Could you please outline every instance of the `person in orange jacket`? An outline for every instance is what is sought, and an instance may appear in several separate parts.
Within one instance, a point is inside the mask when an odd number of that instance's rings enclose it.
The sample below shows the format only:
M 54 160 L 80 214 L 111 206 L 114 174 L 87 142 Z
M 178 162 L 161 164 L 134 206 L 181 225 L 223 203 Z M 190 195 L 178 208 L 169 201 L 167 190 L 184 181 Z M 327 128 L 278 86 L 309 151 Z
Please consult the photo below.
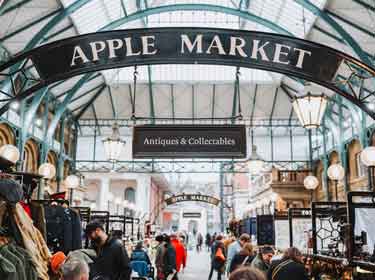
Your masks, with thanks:
M 183 244 L 179 241 L 176 234 L 171 234 L 170 239 L 171 237 L 171 243 L 174 248 L 176 252 L 176 263 L 177 271 L 178 273 L 181 269 L 181 265 L 182 265 L 184 269 L 186 266 L 186 262 L 187 254 Z

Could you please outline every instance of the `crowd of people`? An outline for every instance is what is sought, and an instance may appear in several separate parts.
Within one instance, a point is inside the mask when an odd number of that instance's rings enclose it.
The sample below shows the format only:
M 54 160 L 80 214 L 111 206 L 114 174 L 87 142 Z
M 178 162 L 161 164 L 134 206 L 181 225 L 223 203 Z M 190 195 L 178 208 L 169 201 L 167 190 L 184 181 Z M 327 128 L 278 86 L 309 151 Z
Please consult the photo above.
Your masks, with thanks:
M 246 234 L 242 234 L 238 239 L 234 238 L 225 238 L 221 235 L 214 235 L 209 243 L 207 234 L 206 245 L 211 249 L 211 267 L 208 279 L 212 279 L 214 272 L 216 272 L 218 280 L 221 280 L 223 276 L 228 276 L 230 280 L 295 280 L 309 280 L 308 275 L 302 260 L 302 253 L 296 248 L 292 247 L 282 252 L 277 253 L 271 246 L 262 246 L 255 249 L 251 243 L 250 235 Z
M 122 241 L 107 235 L 101 223 L 93 222 L 86 226 L 85 233 L 91 241 L 92 249 L 79 250 L 70 254 L 66 257 L 62 257 L 63 253 L 55 255 L 51 263 L 54 269 L 58 271 L 56 279 L 69 280 L 130 280 L 134 271 L 138 277 L 150 275 L 158 280 L 178 280 L 180 272 L 185 269 L 187 260 L 187 247 L 185 235 L 170 234 L 156 235 L 155 240 L 155 251 L 152 262 L 143 242 L 138 242 L 129 257 Z M 242 234 L 238 239 L 231 237 L 225 238 L 221 234 L 211 236 L 207 233 L 205 244 L 210 253 L 210 260 L 211 266 L 208 276 L 209 280 L 216 274 L 218 280 L 224 279 L 235 280 L 307 280 L 308 276 L 302 261 L 302 253 L 296 248 L 290 248 L 281 254 L 276 252 L 271 246 L 262 246 L 255 249 L 248 234 Z M 197 252 L 202 249 L 197 247 Z M 203 237 L 201 237 L 201 243 L 203 243 Z

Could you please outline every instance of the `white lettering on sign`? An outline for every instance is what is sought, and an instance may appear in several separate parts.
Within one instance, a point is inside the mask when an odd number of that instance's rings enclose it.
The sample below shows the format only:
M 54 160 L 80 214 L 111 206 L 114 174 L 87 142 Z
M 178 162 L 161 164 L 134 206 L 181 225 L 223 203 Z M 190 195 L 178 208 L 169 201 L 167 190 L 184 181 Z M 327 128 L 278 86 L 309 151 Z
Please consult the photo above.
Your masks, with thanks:
M 290 65 L 300 69 L 304 68 L 304 62 L 307 57 L 312 55 L 312 52 L 301 48 L 292 47 L 286 44 L 282 44 L 271 41 L 264 41 L 260 39 L 251 39 L 251 37 L 231 36 L 224 37 L 218 34 L 209 34 L 198 34 L 194 35 L 182 34 L 179 35 L 180 45 L 177 46 L 179 53 L 188 55 L 191 54 L 212 55 L 233 56 L 240 59 L 245 58 L 251 60 L 269 62 L 285 65 Z M 137 37 L 115 38 L 106 40 L 89 42 L 86 46 L 80 45 L 74 46 L 70 67 L 98 61 L 103 57 L 103 62 L 108 62 L 108 59 L 117 59 L 122 53 L 121 57 L 125 57 L 141 56 L 145 55 L 150 56 L 157 55 L 160 51 L 156 44 L 156 35 L 145 35 Z M 292 58 L 295 58 L 292 63 Z
M 190 53 L 192 53 L 196 47 L 197 49 L 196 53 L 200 54 L 201 52 L 202 54 L 202 42 L 203 34 L 198 34 L 195 39 L 193 44 L 187 34 L 182 34 L 181 37 L 181 53 L 185 53 L 185 45 Z

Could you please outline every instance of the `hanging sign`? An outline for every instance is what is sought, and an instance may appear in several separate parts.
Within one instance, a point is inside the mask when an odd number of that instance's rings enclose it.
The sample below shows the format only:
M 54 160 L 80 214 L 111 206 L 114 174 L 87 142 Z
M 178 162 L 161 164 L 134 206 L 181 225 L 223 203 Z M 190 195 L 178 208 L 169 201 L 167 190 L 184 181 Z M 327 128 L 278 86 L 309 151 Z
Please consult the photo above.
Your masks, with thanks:
M 190 201 L 202 202 L 212 204 L 217 206 L 219 204 L 220 200 L 214 197 L 205 195 L 197 194 L 180 194 L 182 195 L 173 196 L 166 199 L 165 202 L 168 205 L 177 204 L 175 203 Z
M 40 47 L 30 57 L 43 80 L 53 80 L 57 77 L 66 77 L 99 70 L 137 65 L 189 63 L 231 65 L 269 70 L 312 80 L 331 81 L 343 59 L 343 55 L 332 49 L 309 41 L 277 34 L 238 30 L 199 28 L 152 28 L 146 29 L 121 30 L 93 33 L 66 39 Z
M 197 212 L 184 212 L 183 214 L 183 218 L 193 218 L 200 219 L 201 217 L 201 213 Z
M 149 126 L 140 126 L 134 127 L 133 138 L 133 157 L 136 158 L 242 158 L 246 157 L 246 130 L 244 125 L 233 125 L 229 126 L 221 125 L 206 126 L 208 125 L 189 126 L 185 125 L 179 126 L 170 126 L 168 125 L 158 126 L 147 125 Z

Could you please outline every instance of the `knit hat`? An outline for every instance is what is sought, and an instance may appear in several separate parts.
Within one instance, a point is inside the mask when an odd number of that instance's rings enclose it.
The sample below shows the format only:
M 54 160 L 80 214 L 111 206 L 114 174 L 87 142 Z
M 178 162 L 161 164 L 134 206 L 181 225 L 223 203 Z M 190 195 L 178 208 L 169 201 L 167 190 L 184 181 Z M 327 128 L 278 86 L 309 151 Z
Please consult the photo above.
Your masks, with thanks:
M 66 255 L 62 252 L 61 251 L 57 252 L 51 257 L 50 262 L 51 269 L 53 273 L 57 273 L 62 264 L 64 263 L 66 259 Z
M 23 190 L 21 185 L 17 182 L 12 179 L 1 179 L 0 182 L 0 196 L 10 203 L 15 204 L 23 199 Z

